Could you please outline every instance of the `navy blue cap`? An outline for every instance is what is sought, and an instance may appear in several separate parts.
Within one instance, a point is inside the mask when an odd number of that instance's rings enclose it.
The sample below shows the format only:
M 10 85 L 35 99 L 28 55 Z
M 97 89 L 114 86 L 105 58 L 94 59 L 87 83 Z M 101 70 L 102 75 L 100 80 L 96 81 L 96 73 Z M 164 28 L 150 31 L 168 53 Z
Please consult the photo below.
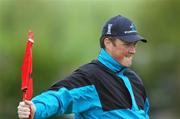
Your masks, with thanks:
M 106 22 L 103 28 L 101 37 L 107 36 L 116 37 L 121 40 L 124 41 L 130 42 L 141 41 L 146 42 L 148 41 L 143 38 L 143 37 L 139 35 L 133 22 L 127 18 L 123 16 L 120 15 L 116 16 L 112 18 Z

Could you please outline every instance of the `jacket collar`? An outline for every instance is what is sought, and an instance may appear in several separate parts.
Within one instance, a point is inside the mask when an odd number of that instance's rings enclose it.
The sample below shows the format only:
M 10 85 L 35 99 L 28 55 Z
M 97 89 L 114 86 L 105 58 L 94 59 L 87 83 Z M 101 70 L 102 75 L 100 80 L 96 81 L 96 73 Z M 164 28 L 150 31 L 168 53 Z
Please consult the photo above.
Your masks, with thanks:
M 99 55 L 98 56 L 98 61 L 99 61 L 103 64 L 110 69 L 115 72 L 119 72 L 123 70 L 125 67 L 123 66 L 117 61 L 109 54 L 102 48 L 100 51 Z

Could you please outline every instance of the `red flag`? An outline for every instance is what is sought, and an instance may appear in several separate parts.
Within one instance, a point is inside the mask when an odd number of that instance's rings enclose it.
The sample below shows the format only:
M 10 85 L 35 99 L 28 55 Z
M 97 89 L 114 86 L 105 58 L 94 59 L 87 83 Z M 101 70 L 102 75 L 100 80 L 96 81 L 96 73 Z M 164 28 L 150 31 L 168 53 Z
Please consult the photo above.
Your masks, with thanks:
M 29 31 L 27 44 L 26 45 L 26 50 L 23 63 L 22 68 L 22 80 L 21 89 L 23 93 L 23 100 L 31 100 L 33 93 L 33 87 L 32 72 L 32 48 L 34 41 L 34 37 L 33 32 Z

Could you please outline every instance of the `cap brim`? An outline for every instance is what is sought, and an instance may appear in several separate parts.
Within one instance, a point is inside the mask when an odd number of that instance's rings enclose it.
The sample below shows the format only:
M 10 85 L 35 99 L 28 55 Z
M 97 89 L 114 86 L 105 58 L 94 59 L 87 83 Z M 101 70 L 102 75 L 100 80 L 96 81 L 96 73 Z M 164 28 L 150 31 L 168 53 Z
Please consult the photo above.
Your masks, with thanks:
M 119 38 L 124 41 L 130 42 L 141 41 L 145 43 L 148 41 L 141 36 L 137 34 L 133 34 L 133 35 L 120 36 L 117 38 Z

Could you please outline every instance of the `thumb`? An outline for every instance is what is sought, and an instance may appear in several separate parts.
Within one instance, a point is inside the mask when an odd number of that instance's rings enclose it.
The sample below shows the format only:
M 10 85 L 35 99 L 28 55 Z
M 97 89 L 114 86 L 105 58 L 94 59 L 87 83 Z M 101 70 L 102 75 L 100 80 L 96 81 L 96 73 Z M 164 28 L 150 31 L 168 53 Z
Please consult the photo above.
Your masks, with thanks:
M 32 101 L 24 100 L 26 101 L 24 101 L 26 105 L 33 106 L 33 105 Z

